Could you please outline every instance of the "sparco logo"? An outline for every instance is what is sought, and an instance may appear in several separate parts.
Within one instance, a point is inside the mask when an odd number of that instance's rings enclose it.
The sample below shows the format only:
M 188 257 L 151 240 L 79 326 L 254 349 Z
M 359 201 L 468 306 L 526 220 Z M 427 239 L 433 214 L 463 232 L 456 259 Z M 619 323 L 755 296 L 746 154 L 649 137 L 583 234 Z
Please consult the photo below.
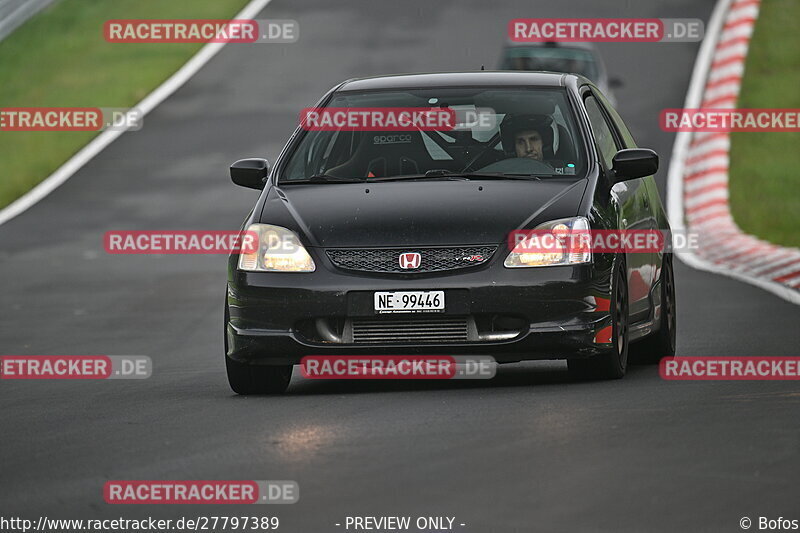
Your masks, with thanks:
M 373 140 L 373 144 L 392 144 L 407 143 L 411 143 L 411 134 L 397 134 L 395 135 L 378 135 L 374 136 Z
M 419 267 L 421 263 L 421 253 L 404 253 L 399 256 L 399 264 L 401 268 L 406 269 L 414 269 Z

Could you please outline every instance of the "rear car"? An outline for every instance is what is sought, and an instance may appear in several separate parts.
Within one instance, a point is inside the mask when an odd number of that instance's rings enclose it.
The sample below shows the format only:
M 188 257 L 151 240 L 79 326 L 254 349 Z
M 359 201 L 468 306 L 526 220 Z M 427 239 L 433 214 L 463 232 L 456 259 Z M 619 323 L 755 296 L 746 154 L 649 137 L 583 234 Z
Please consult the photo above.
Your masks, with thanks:
M 592 81 L 613 105 L 616 101 L 613 90 L 620 87 L 623 83 L 618 78 L 610 77 L 600 53 L 594 44 L 581 42 L 568 43 L 546 42 L 536 42 L 526 43 L 510 42 L 503 49 L 498 70 L 539 71 L 548 71 L 578 74 L 587 78 Z

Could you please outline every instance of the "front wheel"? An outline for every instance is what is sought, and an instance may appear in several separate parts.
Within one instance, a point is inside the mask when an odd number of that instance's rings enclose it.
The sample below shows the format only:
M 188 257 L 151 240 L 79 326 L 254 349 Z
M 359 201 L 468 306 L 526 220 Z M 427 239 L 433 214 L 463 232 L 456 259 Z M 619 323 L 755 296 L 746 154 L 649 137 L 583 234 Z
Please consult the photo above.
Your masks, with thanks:
M 626 270 L 624 264 L 620 263 L 613 278 L 611 315 L 612 319 L 612 350 L 584 359 L 568 359 L 568 369 L 571 375 L 579 379 L 620 379 L 626 374 L 628 355 L 628 295 Z
M 238 394 L 243 395 L 268 394 L 281 394 L 285 392 L 291 379 L 292 366 L 281 365 L 277 366 L 256 365 L 241 363 L 233 360 L 226 356 L 226 366 L 229 383 L 232 390 Z
M 228 358 L 228 342 L 227 327 L 229 320 L 229 309 L 226 301 L 224 313 L 224 345 L 227 376 L 231 389 L 238 394 L 243 395 L 268 394 L 281 394 L 285 392 L 291 379 L 293 367 L 289 365 L 281 365 L 273 366 L 246 364 Z

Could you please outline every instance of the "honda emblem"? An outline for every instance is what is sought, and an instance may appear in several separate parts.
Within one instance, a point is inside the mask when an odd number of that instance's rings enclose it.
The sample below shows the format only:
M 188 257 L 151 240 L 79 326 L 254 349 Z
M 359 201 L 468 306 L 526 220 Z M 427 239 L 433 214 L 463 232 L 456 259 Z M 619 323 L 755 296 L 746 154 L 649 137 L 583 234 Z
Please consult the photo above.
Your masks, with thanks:
M 404 253 L 399 256 L 399 264 L 401 268 L 406 269 L 414 269 L 419 267 L 421 263 L 421 253 L 409 252 L 408 253 Z

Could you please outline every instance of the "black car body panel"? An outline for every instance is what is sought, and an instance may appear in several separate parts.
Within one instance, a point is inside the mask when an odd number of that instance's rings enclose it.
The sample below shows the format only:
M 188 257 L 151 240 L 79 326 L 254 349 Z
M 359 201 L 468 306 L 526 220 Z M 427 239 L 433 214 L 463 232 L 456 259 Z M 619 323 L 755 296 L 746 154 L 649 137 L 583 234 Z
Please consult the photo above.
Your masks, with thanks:
M 586 188 L 586 180 L 549 180 L 534 184 L 523 181 L 422 181 L 411 186 L 406 182 L 380 182 L 367 184 L 307 185 L 276 187 L 268 192 L 260 222 L 301 229 L 312 247 L 350 247 L 448 245 L 498 243 L 505 239 L 510 229 L 525 228 L 536 222 L 574 216 Z

